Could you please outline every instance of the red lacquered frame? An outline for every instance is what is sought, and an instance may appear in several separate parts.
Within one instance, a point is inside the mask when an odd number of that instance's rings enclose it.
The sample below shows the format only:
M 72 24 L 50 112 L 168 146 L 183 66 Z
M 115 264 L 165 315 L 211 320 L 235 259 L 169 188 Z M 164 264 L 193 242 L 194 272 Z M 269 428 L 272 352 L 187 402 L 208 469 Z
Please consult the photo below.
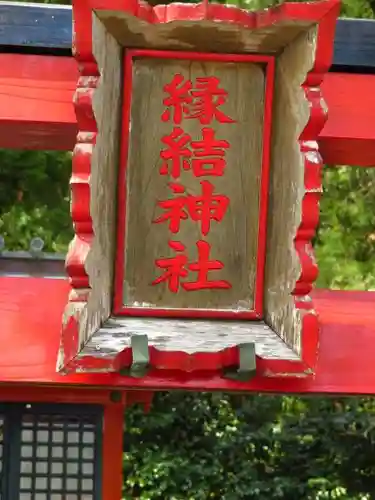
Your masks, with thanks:
M 126 50 L 124 57 L 124 80 L 121 149 L 119 171 L 118 194 L 118 215 L 116 257 L 116 266 L 113 314 L 118 315 L 156 317 L 247 319 L 258 319 L 263 317 L 263 300 L 267 213 L 270 160 L 270 147 L 273 91 L 274 85 L 275 57 L 263 55 L 245 54 L 224 54 L 170 51 L 162 50 Z M 225 310 L 134 307 L 126 307 L 123 303 L 123 287 L 125 267 L 126 211 L 126 176 L 129 142 L 129 127 L 131 107 L 132 81 L 132 59 L 141 57 L 146 58 L 171 59 L 179 59 L 197 61 L 211 61 L 245 63 L 256 63 L 265 65 L 265 77 L 263 140 L 262 163 L 260 185 L 260 202 L 258 232 L 257 267 L 255 283 L 254 309 L 240 312 Z

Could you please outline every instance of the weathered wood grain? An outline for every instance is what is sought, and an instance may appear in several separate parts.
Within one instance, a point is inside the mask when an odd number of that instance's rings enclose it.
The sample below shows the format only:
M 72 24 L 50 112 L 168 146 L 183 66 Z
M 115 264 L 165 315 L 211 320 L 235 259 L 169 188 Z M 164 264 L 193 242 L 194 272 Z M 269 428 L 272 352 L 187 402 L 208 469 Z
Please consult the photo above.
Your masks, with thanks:
M 88 321 L 90 325 L 82 339 L 82 343 L 86 342 L 91 335 L 110 314 L 112 305 L 112 288 L 114 268 L 115 242 L 117 178 L 119 155 L 119 146 L 121 106 L 122 99 L 121 84 L 121 49 L 112 36 L 94 16 L 93 21 L 93 52 L 101 75 L 97 89 L 94 93 L 92 105 L 97 125 L 98 132 L 92 154 L 90 180 L 90 212 L 92 220 L 94 237 L 85 265 L 90 280 L 91 292 L 87 306 Z
M 81 349 L 92 335 L 110 315 L 112 304 L 112 291 L 115 249 L 115 231 L 116 217 L 115 210 L 120 127 L 121 97 L 121 48 L 94 16 L 93 21 L 93 52 L 101 75 L 96 89 L 92 89 L 96 75 L 81 77 L 76 96 L 77 100 L 81 99 L 81 111 L 86 112 L 85 95 L 90 107 L 88 111 L 90 118 L 87 122 L 89 130 L 80 130 L 73 160 L 75 164 L 71 181 L 73 193 L 72 214 L 76 235 L 71 243 L 67 258 L 67 267 L 72 283 L 81 279 L 81 271 L 75 277 L 75 259 L 78 254 L 81 263 L 82 255 L 89 286 L 83 287 L 79 284 L 73 287 L 68 304 L 64 312 L 62 340 L 57 365 L 59 370 L 69 362 L 66 345 L 70 345 L 70 330 L 73 320 L 78 324 L 77 348 Z M 97 135 L 91 128 L 92 116 L 93 112 L 96 121 Z M 85 210 L 80 212 L 86 202 Z M 88 218 L 83 221 L 83 214 Z M 82 199 L 78 199 L 82 192 Z
M 235 23 L 222 23 L 208 20 L 198 23 L 193 20 L 176 21 L 172 19 L 168 22 L 160 24 L 148 24 L 126 12 L 113 11 L 109 10 L 97 10 L 96 14 L 121 45 L 130 48 L 144 48 L 176 50 L 227 53 L 265 53 L 272 54 L 277 52 L 292 41 L 300 33 L 308 29 L 314 23 L 306 21 L 295 22 L 286 20 L 282 23 L 255 29 L 239 29 L 239 25 Z
M 302 86 L 308 73 L 314 65 L 317 29 L 313 28 L 308 32 L 300 35 L 276 60 L 275 88 L 273 119 L 272 142 L 268 219 L 267 230 L 267 246 L 265 284 L 265 319 L 268 325 L 282 337 L 297 353 L 301 352 L 302 312 L 296 308 L 293 293 L 302 270 L 300 260 L 295 247 L 295 240 L 302 221 L 302 204 L 305 193 L 305 154 L 301 150 L 299 139 L 309 119 L 310 113 L 309 104 Z
M 199 62 L 143 58 L 135 61 L 133 69 L 133 92 L 132 97 L 130 145 L 126 176 L 127 222 L 125 242 L 124 305 L 132 307 L 218 309 L 238 311 L 253 311 L 256 280 L 259 204 L 259 188 L 262 164 L 262 143 L 264 100 L 264 72 L 261 66 L 248 63 Z M 226 167 L 222 176 L 195 177 L 192 170 L 182 170 L 179 180 L 159 173 L 162 163 L 159 152 L 167 147 L 160 140 L 173 131 L 173 122 L 161 122 L 161 116 L 165 108 L 163 87 L 178 73 L 195 82 L 196 77 L 215 76 L 220 79 L 220 87 L 228 92 L 227 102 L 219 109 L 237 123 L 220 123 L 215 120 L 209 126 L 215 130 L 215 140 L 227 140 L 230 146 L 225 153 Z M 224 264 L 224 269 L 208 273 L 209 280 L 225 280 L 232 285 L 232 289 L 187 291 L 182 288 L 176 294 L 168 289 L 168 282 L 152 285 L 153 281 L 165 272 L 154 264 L 157 258 L 172 257 L 177 253 L 168 247 L 168 240 L 181 241 L 185 246 L 189 262 L 196 262 L 198 257 L 196 242 L 203 239 L 211 245 L 210 259 L 217 259 Z M 169 182 L 178 182 L 185 187 L 187 194 L 198 196 L 202 194 L 201 181 L 208 181 L 214 185 L 214 194 L 226 195 L 231 201 L 222 221 L 211 220 L 210 231 L 206 236 L 202 235 L 201 224 L 189 218 L 181 221 L 180 230 L 175 234 L 170 231 L 169 220 L 159 223 L 152 222 L 166 213 L 157 202 L 175 197 L 168 186 Z M 202 126 L 197 119 L 184 119 L 180 127 L 195 141 L 202 140 Z M 189 276 L 181 281 L 195 281 L 198 273 L 190 272 Z
M 125 349 L 130 347 L 132 335 L 147 335 L 148 345 L 163 351 L 173 351 L 189 353 L 212 353 L 220 351 L 226 348 L 241 344 L 254 342 L 256 353 L 259 357 L 266 359 L 274 359 L 299 360 L 298 355 L 292 351 L 270 327 L 261 321 L 239 321 L 195 320 L 184 321 L 182 320 L 146 318 L 120 318 L 116 317 L 108 320 L 99 331 L 95 333 L 85 347 L 82 355 L 86 356 L 107 357 L 113 359 Z

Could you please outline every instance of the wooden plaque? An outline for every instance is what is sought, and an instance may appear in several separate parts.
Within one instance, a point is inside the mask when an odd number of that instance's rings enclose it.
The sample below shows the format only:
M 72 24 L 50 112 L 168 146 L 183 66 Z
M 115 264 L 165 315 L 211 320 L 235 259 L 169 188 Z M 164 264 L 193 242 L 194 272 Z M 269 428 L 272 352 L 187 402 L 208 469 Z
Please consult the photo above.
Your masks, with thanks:
M 241 345 L 250 346 L 252 362 L 245 362 L 245 371 L 255 364 L 267 376 L 312 376 L 319 346 L 319 323 L 310 292 L 318 271 L 311 244 L 318 219 L 322 161 L 316 141 L 328 114 L 319 86 L 331 63 L 334 30 L 340 4 L 335 0 L 281 5 L 261 13 L 215 4 L 173 4 L 153 7 L 135 0 L 109 0 L 105 7 L 100 0 L 83 0 L 75 3 L 75 53 L 81 73 L 75 97 L 79 133 L 73 156 L 72 193 L 72 217 L 76 231 L 66 262 L 72 290 L 64 313 L 58 371 L 117 371 L 131 362 L 154 366 L 156 355 L 160 368 L 185 370 L 211 370 L 214 358 L 227 367 L 229 349 L 237 349 L 241 371 Z M 183 366 L 176 362 L 182 352 L 186 354 Z
M 229 317 L 261 318 L 262 314 L 265 234 L 270 126 L 267 110 L 271 108 L 272 90 L 273 58 L 231 55 L 196 54 L 152 51 L 128 51 L 124 65 L 126 78 L 122 134 L 123 148 L 120 166 L 118 248 L 116 275 L 115 314 L 172 316 Z

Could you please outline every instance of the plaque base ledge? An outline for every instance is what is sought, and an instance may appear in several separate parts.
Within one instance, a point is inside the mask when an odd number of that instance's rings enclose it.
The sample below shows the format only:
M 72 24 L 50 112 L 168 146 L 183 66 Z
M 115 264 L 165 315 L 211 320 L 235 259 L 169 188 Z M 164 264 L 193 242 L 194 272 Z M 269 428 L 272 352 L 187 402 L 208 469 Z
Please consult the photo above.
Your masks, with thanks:
M 79 356 L 91 356 L 105 358 L 112 358 L 124 350 L 131 347 L 131 336 L 136 335 L 147 335 L 149 346 L 161 351 L 176 352 L 184 352 L 188 354 L 203 353 L 214 353 L 244 343 L 254 342 L 256 355 L 264 359 L 299 361 L 300 357 L 263 321 L 203 320 L 156 318 L 125 317 L 111 317 L 105 323 L 91 338 L 86 344 Z

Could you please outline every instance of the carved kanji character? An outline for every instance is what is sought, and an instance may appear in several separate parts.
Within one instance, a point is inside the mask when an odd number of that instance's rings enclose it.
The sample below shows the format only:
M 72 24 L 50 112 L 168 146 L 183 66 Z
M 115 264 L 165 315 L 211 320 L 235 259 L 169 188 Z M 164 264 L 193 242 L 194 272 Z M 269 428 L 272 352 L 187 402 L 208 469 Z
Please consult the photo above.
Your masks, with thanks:
M 236 121 L 224 114 L 219 108 L 225 103 L 228 96 L 228 92 L 220 87 L 220 79 L 214 76 L 196 78 L 195 87 L 193 87 L 192 81 L 184 78 L 182 74 L 175 74 L 171 82 L 165 85 L 163 89 L 169 96 L 163 99 L 163 104 L 167 107 L 162 114 L 162 121 L 166 122 L 172 119 L 176 125 L 181 124 L 183 118 L 198 119 L 202 125 L 208 125 L 214 120 L 223 123 L 233 123 Z
M 161 208 L 165 209 L 165 213 L 159 217 L 153 222 L 158 223 L 170 220 L 169 228 L 171 232 L 175 233 L 179 232 L 181 220 L 185 220 L 190 216 L 193 221 L 201 223 L 201 233 L 205 236 L 209 233 L 211 220 L 220 222 L 223 218 L 229 205 L 229 198 L 221 194 L 214 194 L 214 186 L 208 181 L 201 181 L 202 193 L 198 196 L 190 194 L 185 194 L 185 189 L 182 185 L 170 182 L 169 186 L 174 193 L 179 195 L 171 199 L 158 202 L 158 204 Z
M 218 108 L 225 103 L 228 95 L 228 92 L 223 89 L 219 88 L 220 80 L 214 76 L 207 77 L 197 77 L 195 88 L 191 90 L 191 94 L 194 98 L 192 104 L 189 108 L 189 114 L 188 118 L 193 119 L 198 119 L 202 125 L 209 125 L 214 119 L 221 123 L 233 123 L 236 121 L 226 115 Z
M 165 213 L 164 213 L 152 222 L 157 223 L 164 222 L 170 220 L 169 228 L 172 233 L 178 233 L 180 229 L 180 224 L 181 220 L 185 220 L 188 218 L 188 214 L 185 209 L 186 207 L 186 201 L 188 197 L 185 193 L 185 188 L 181 184 L 175 183 L 169 183 L 170 189 L 176 194 L 181 194 L 181 196 L 175 196 L 174 198 L 167 200 L 159 201 L 158 204 L 161 208 L 165 209 Z
M 168 288 L 173 293 L 177 293 L 180 286 L 180 279 L 188 276 L 188 271 L 185 267 L 188 261 L 187 256 L 181 253 L 187 248 L 180 242 L 176 241 L 169 241 L 169 247 L 174 250 L 177 254 L 175 257 L 169 258 L 164 258 L 156 259 L 155 263 L 159 268 L 167 270 L 163 274 L 151 283 L 154 285 L 164 282 L 168 282 Z
M 205 289 L 229 289 L 233 286 L 228 281 L 224 280 L 209 280 L 208 275 L 210 271 L 220 270 L 224 268 L 224 264 L 218 260 L 210 260 L 210 255 L 211 245 L 205 241 L 201 240 L 196 243 L 198 252 L 198 258 L 197 262 L 191 263 L 187 266 L 190 271 L 197 272 L 197 277 L 195 281 L 185 282 L 181 286 L 188 291 L 193 291 Z
M 210 260 L 210 243 L 200 240 L 196 243 L 198 251 L 198 261 L 188 264 L 188 257 L 183 253 L 186 249 L 185 245 L 177 241 L 169 241 L 169 246 L 178 254 L 174 257 L 156 259 L 155 263 L 160 269 L 165 269 L 164 273 L 152 282 L 153 286 L 167 281 L 169 290 L 173 293 L 177 293 L 181 285 L 186 291 L 195 291 L 205 289 L 229 289 L 233 286 L 226 280 L 209 280 L 208 275 L 211 271 L 220 270 L 224 267 L 224 264 L 218 260 Z M 181 282 L 181 278 L 186 278 L 189 270 L 197 273 L 197 277 L 195 281 Z
M 194 151 L 194 156 L 192 162 L 192 166 L 193 172 L 196 177 L 207 176 L 222 176 L 226 165 L 226 162 L 224 158 L 225 154 L 225 149 L 228 149 L 230 146 L 229 142 L 225 140 L 219 140 L 215 139 L 215 132 L 213 128 L 202 128 L 202 140 L 198 141 L 192 141 L 191 146 Z
M 160 170 L 160 175 L 168 175 L 168 173 L 175 179 L 179 178 L 181 173 L 181 167 L 185 170 L 189 170 L 190 166 L 189 159 L 192 159 L 192 167 L 193 173 L 196 177 L 209 176 L 222 176 L 226 167 L 225 152 L 230 146 L 228 141 L 215 139 L 215 133 L 214 129 L 204 127 L 202 130 L 202 140 L 196 141 L 191 141 L 191 136 L 178 127 L 175 126 L 171 134 L 162 138 L 162 142 L 169 148 L 160 151 L 160 157 L 164 160 Z M 171 168 L 169 168 L 169 162 L 171 162 Z M 192 149 L 187 148 L 190 145 Z
M 191 167 L 187 159 L 192 156 L 192 151 L 186 147 L 191 140 L 190 135 L 186 134 L 182 129 L 175 126 L 171 134 L 162 138 L 162 142 L 168 147 L 160 152 L 160 157 L 164 160 L 160 170 L 160 175 L 167 175 L 168 173 L 174 178 L 180 178 L 181 168 L 187 170 Z M 169 160 L 172 165 L 169 173 Z
M 229 205 L 229 199 L 226 195 L 220 194 L 214 194 L 214 186 L 208 181 L 201 181 L 202 193 L 200 196 L 189 196 L 187 200 L 187 204 L 190 217 L 195 221 L 201 221 L 201 233 L 205 236 L 209 233 L 211 220 L 214 220 L 218 222 L 222 221 Z
M 164 92 L 168 93 L 169 97 L 164 98 L 163 103 L 167 108 L 162 115 L 162 121 L 167 122 L 172 118 L 173 122 L 178 125 L 181 124 L 183 116 L 189 113 L 188 105 L 192 102 L 192 97 L 189 93 L 192 87 L 192 83 L 189 79 L 184 82 L 184 76 L 180 74 L 175 74 L 171 82 L 163 87 Z

